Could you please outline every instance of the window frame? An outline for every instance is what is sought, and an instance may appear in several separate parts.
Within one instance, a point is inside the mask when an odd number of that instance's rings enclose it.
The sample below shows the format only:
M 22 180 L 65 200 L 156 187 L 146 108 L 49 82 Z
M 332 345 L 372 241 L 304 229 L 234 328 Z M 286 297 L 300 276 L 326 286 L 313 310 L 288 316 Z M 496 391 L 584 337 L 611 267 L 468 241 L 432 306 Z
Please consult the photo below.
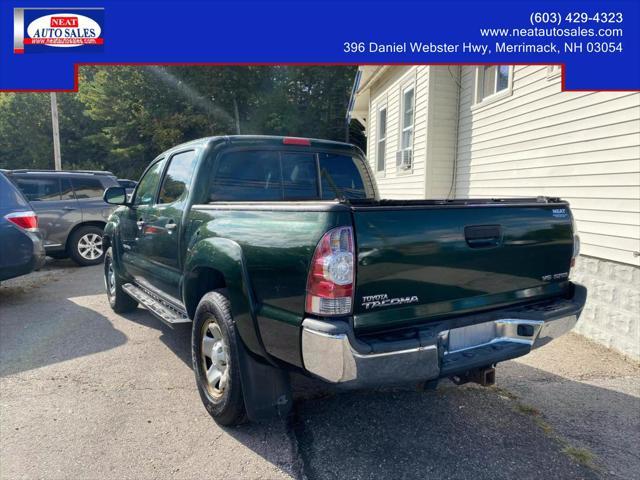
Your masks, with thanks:
M 397 161 L 397 153 L 395 165 L 396 169 L 396 175 L 412 175 L 414 170 L 415 136 L 415 126 L 417 98 L 417 84 L 415 76 L 408 81 L 403 82 L 400 86 L 400 92 L 399 127 L 399 134 L 397 152 L 401 152 L 408 150 L 410 150 L 412 155 L 411 168 L 404 170 L 399 169 L 399 165 Z M 404 125 L 406 101 L 405 100 L 405 95 L 408 90 L 413 90 L 413 103 L 411 115 L 411 123 L 410 127 L 405 127 Z M 403 141 L 404 133 L 409 130 L 411 131 L 411 137 L 410 146 L 403 148 Z
M 513 87 L 514 65 L 496 64 L 492 64 L 490 65 L 482 65 L 476 66 L 475 79 L 475 84 L 474 103 L 471 107 L 472 110 L 485 106 L 510 96 L 512 95 Z M 498 67 L 507 66 L 508 68 L 508 72 L 507 87 L 499 91 L 495 91 L 491 94 L 483 97 L 484 85 L 484 79 L 485 69 L 490 66 L 494 66 Z M 497 86 L 499 76 L 496 71 L 494 90 Z
M 174 157 L 177 155 L 189 152 L 194 152 L 194 161 L 198 162 L 199 151 L 195 148 L 187 148 L 185 149 L 177 150 L 165 156 L 167 160 L 166 164 L 163 168 L 160 181 L 154 198 L 153 206 L 163 207 L 174 205 L 181 200 L 177 200 L 169 203 L 159 203 L 160 196 L 166 177 L 168 171 L 172 163 Z M 197 164 L 195 164 L 191 181 L 196 175 Z M 184 200 L 188 200 L 191 190 L 190 190 Z
M 413 150 L 413 147 L 415 135 L 415 111 L 416 95 L 415 86 L 412 82 L 411 84 L 404 86 L 401 91 L 401 105 L 400 114 L 401 118 L 400 141 L 400 150 Z M 413 97 L 411 115 L 411 124 L 405 127 L 404 123 L 407 112 L 406 111 L 406 95 L 408 91 L 412 91 Z M 408 131 L 412 132 L 411 133 L 410 147 L 404 147 L 403 143 L 404 135 Z
M 384 102 L 379 104 L 376 113 L 376 134 L 375 157 L 375 173 L 378 175 L 384 176 L 386 172 L 386 153 L 388 133 L 388 109 L 387 98 Z M 381 122 L 380 122 L 382 111 L 385 115 L 385 130 L 384 137 L 381 139 Z M 382 153 L 382 168 L 380 168 L 380 155 Z M 380 148 L 380 143 L 384 143 L 382 152 Z

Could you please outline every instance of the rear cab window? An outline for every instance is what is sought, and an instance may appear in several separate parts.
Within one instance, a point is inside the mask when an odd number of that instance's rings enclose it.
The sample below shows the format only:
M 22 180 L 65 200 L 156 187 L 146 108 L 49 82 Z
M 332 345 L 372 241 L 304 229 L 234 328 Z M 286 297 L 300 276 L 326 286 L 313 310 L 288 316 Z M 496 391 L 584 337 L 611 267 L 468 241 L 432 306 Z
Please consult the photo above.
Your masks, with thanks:
M 356 165 L 356 161 L 352 156 L 308 151 L 242 150 L 224 153 L 215 160 L 209 190 L 209 201 L 283 201 L 325 200 L 373 197 L 372 189 L 366 189 L 360 169 Z
M 361 174 L 352 157 L 344 155 L 321 153 L 319 156 L 319 167 L 321 174 L 322 200 L 330 200 L 338 198 L 351 199 L 369 198 Z

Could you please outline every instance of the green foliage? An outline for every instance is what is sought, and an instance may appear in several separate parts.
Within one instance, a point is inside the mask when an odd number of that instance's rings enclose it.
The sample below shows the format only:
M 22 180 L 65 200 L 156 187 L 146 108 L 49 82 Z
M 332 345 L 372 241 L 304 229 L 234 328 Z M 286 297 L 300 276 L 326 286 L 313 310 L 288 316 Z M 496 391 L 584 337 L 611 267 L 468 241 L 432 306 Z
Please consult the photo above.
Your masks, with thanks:
M 79 93 L 58 94 L 62 159 L 64 168 L 85 168 L 110 170 L 120 177 L 137 178 L 149 162 L 165 149 L 182 142 L 205 136 L 237 133 L 248 134 L 289 135 L 344 140 L 348 133 L 358 141 L 362 140 L 362 129 L 352 125 L 347 133 L 344 119 L 356 67 L 190 67 L 184 66 L 162 67 L 137 67 L 95 66 L 82 68 Z M 0 168 L 53 168 L 49 94 L 0 94 Z

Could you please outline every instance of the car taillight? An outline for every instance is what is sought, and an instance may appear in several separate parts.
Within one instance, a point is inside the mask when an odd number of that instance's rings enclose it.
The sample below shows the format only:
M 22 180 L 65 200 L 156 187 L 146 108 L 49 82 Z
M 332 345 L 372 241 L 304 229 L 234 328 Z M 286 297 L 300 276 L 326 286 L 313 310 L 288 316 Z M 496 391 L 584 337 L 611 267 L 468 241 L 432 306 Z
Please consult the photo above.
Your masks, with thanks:
M 37 230 L 38 226 L 38 220 L 36 214 L 32 211 L 24 211 L 22 212 L 16 212 L 5 215 L 5 218 L 12 223 L 19 227 L 29 231 L 33 231 Z
M 293 137 L 286 137 L 284 138 L 283 139 L 283 144 L 288 145 L 300 145 L 309 146 L 312 144 L 311 143 L 310 139 L 305 138 Z
M 579 255 L 580 251 L 580 238 L 578 234 L 576 232 L 573 237 L 574 242 L 573 243 L 573 250 L 571 262 L 572 269 L 575 265 L 576 260 Z
M 572 215 L 572 222 L 573 244 L 573 251 L 570 266 L 572 269 L 575 265 L 576 260 L 580 252 L 580 238 L 577 232 L 577 226 L 575 220 Z
M 340 227 L 329 231 L 322 238 L 315 249 L 308 277 L 307 284 L 305 308 L 308 313 L 325 316 L 347 315 L 352 312 L 354 276 L 354 245 L 352 227 Z

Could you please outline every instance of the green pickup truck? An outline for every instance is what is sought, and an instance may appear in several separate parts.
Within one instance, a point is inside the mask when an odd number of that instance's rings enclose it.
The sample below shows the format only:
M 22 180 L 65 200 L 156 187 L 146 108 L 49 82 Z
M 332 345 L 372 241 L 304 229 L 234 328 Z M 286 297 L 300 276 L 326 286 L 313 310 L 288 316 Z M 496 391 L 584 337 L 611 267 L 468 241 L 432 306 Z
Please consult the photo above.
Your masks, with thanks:
M 357 147 L 344 143 L 289 137 L 227 136 L 207 138 L 180 145 L 160 155 L 149 165 L 130 199 L 120 186 L 105 190 L 105 201 L 122 206 L 113 213 L 104 231 L 105 254 L 104 273 L 108 299 L 115 312 L 126 312 L 141 304 L 166 324 L 192 323 L 192 360 L 198 388 L 205 407 L 217 422 L 227 425 L 287 412 L 292 403 L 288 372 L 295 371 L 336 384 L 354 388 L 411 383 L 431 385 L 442 377 L 461 382 L 493 383 L 496 363 L 524 355 L 573 328 L 585 304 L 586 289 L 568 280 L 579 246 L 568 203 L 556 198 L 433 200 L 381 200 L 363 154 Z

